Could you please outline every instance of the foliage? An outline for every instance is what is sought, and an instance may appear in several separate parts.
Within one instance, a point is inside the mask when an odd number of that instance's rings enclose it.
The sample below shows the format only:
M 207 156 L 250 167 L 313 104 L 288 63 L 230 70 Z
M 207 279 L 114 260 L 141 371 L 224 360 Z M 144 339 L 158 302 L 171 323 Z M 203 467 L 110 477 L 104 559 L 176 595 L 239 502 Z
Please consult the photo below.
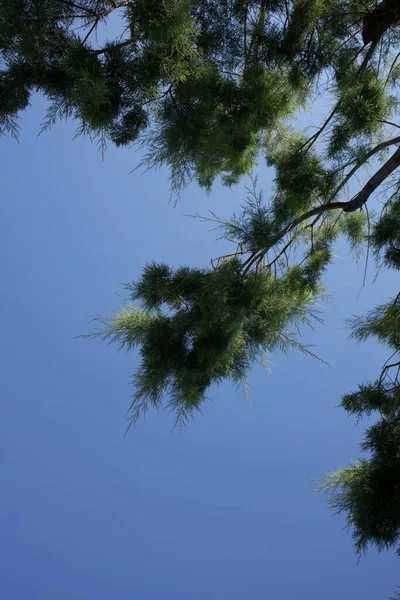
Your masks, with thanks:
M 351 528 L 357 553 L 361 554 L 370 545 L 374 545 L 379 550 L 395 546 L 400 541 L 400 497 L 399 493 L 400 477 L 400 361 L 393 358 L 400 353 L 400 305 L 398 297 L 385 305 L 376 308 L 365 317 L 354 319 L 352 323 L 352 336 L 361 341 L 373 336 L 393 350 L 393 354 L 384 366 L 379 379 L 373 383 L 361 384 L 356 392 L 342 396 L 341 406 L 350 414 L 358 418 L 375 416 L 377 412 L 380 417 L 378 421 L 367 428 L 361 447 L 362 451 L 368 452 L 369 457 L 329 475 L 324 481 L 322 489 L 329 494 L 329 505 L 338 513 L 345 513 L 347 525 Z
M 331 167 L 320 162 L 330 156 L 337 174 L 342 172 L 343 165 L 360 158 L 365 148 L 386 136 L 385 124 L 397 106 L 396 93 L 399 73 L 397 51 L 399 36 L 390 17 L 378 43 L 365 47 L 360 25 L 374 13 L 374 2 L 331 0 L 75 0 L 0 0 L 0 126 L 3 133 L 18 134 L 18 115 L 28 107 L 32 93 L 39 90 L 51 103 L 44 125 L 45 129 L 59 118 L 74 117 L 80 123 L 78 131 L 107 142 L 108 138 L 119 146 L 139 143 L 145 147 L 144 164 L 149 167 L 168 165 L 171 172 L 172 192 L 177 192 L 194 178 L 208 190 L 218 176 L 229 186 L 254 169 L 262 149 L 280 172 L 277 181 L 284 196 L 303 189 L 297 208 L 301 210 L 321 194 L 325 199 L 335 177 Z M 281 139 L 279 153 L 271 153 L 273 138 L 280 135 L 284 124 L 322 92 L 331 93 L 334 100 L 334 111 L 308 141 L 299 135 Z M 114 13 L 120 16 L 120 34 L 97 48 L 97 35 Z M 326 146 L 320 158 L 301 151 L 302 141 L 308 151 L 317 139 Z M 287 174 L 294 168 L 298 174 L 289 190 Z
M 134 420 L 151 405 L 161 407 L 164 394 L 168 395 L 167 406 L 173 410 L 178 424 L 183 424 L 194 411 L 199 409 L 210 386 L 228 378 L 239 384 L 244 382 L 246 374 L 254 360 L 262 360 L 264 355 L 277 348 L 284 349 L 300 346 L 290 329 L 310 320 L 312 316 L 318 319 L 314 304 L 321 291 L 317 282 L 318 276 L 329 258 L 329 254 L 325 254 L 321 261 L 311 256 L 302 267 L 296 266 L 286 271 L 285 276 L 275 280 L 268 271 L 250 272 L 244 275 L 240 261 L 234 258 L 224 261 L 218 269 L 192 269 L 184 267 L 174 270 L 164 264 L 148 264 L 138 282 L 127 286 L 132 301 L 141 301 L 142 310 L 131 304 L 110 318 L 102 320 L 103 327 L 92 335 L 117 344 L 128 350 L 140 344 L 142 361 L 134 377 L 135 391 L 130 417 Z
M 341 405 L 345 412 L 358 418 L 380 415 L 378 421 L 367 428 L 360 450 L 368 453 L 369 457 L 329 475 L 321 487 L 329 496 L 329 505 L 338 513 L 345 513 L 347 524 L 352 531 L 356 549 L 359 556 L 371 544 L 379 550 L 391 548 L 399 544 L 400 536 L 400 497 L 399 493 L 400 471 L 400 315 L 400 294 L 389 302 L 373 309 L 366 315 L 350 319 L 351 337 L 362 342 L 373 336 L 392 352 L 382 369 L 379 379 L 372 383 L 361 384 L 356 392 L 343 395 Z M 385 265 L 399 270 L 399 252 L 398 237 L 400 223 L 399 200 L 392 196 L 387 203 L 383 214 L 371 232 L 371 242 L 378 258 L 382 255 Z

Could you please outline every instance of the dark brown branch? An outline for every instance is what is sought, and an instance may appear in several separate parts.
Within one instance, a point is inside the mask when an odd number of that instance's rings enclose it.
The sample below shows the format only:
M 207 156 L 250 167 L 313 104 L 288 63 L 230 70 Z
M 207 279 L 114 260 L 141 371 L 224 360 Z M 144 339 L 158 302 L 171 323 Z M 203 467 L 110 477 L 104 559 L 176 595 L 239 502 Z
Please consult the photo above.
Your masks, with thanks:
M 396 367 L 400 368 L 400 361 L 391 364 L 387 364 L 387 365 L 383 367 L 380 377 L 378 381 L 378 389 L 381 387 L 382 383 L 385 378 L 387 374 L 389 369 Z M 397 350 L 396 352 L 392 354 L 391 359 L 396 353 L 397 355 Z
M 289 9 L 288 2 L 289 1 L 285 0 L 285 10 L 286 14 L 284 26 L 284 33 L 286 34 L 287 27 L 289 23 L 290 19 L 290 13 Z
M 384 124 L 398 128 L 400 128 L 400 125 L 397 124 L 393 122 L 385 120 L 380 120 L 378 121 Z
M 368 269 L 369 259 L 371 240 L 371 234 L 370 236 L 371 228 L 371 224 L 370 217 L 367 205 L 365 205 L 365 208 L 367 220 L 367 246 L 364 270 L 363 282 L 358 295 L 357 300 L 365 286 L 366 282 L 367 275 Z
M 335 53 L 337 52 L 350 41 L 354 38 L 362 31 L 362 27 L 361 27 L 358 29 L 350 36 L 336 48 Z M 354 23 L 353 24 L 353 25 L 360 21 L 362 19 L 360 19 Z
M 389 177 L 400 164 L 400 148 L 398 148 L 385 164 L 373 175 L 354 199 L 347 203 L 343 209 L 346 212 L 353 212 L 359 209 L 366 203 L 373 192 L 380 186 L 383 181 Z
M 132 39 L 129 39 L 124 41 L 117 44 L 113 44 L 105 48 L 104 48 L 92 51 L 95 55 L 99 55 L 104 54 L 116 48 L 122 48 L 130 45 L 133 43 Z
M 367 67 L 368 63 L 372 57 L 374 53 L 377 46 L 381 40 L 381 36 L 373 41 L 359 69 L 357 74 L 356 79 L 361 79 L 363 76 Z
M 152 98 L 144 102 L 141 106 L 142 107 L 150 103 L 155 102 L 161 100 L 167 96 L 167 95 L 172 93 L 172 84 L 168 89 L 159 96 L 155 98 Z
M 85 44 L 91 34 L 97 27 L 101 20 L 106 18 L 109 15 L 115 10 L 119 9 L 119 8 L 128 6 L 128 0 L 123 0 L 118 2 L 112 2 L 112 6 L 103 12 L 98 14 L 94 15 L 94 20 L 92 26 L 89 31 L 86 35 L 82 43 Z
M 243 272 L 244 276 L 251 268 L 265 253 L 270 248 L 281 241 L 288 233 L 306 221 L 313 217 L 317 217 L 327 212 L 334 210 L 341 210 L 346 213 L 354 212 L 364 206 L 373 192 L 377 189 L 386 178 L 390 176 L 397 167 L 400 166 L 400 147 L 392 156 L 368 181 L 358 194 L 351 200 L 347 202 L 342 201 L 332 202 L 316 207 L 306 212 L 289 223 L 278 233 L 268 248 L 259 251 L 252 254 L 242 265 Z
M 313 136 L 312 136 L 304 143 L 300 146 L 299 151 L 300 151 L 307 147 L 307 150 L 309 150 L 328 125 L 336 113 L 337 109 L 337 105 L 336 105 L 329 115 L 324 123 Z
M 400 149 L 399 147 L 389 159 L 368 181 L 359 193 L 353 199 L 348 202 L 331 202 L 321 206 L 312 209 L 294 220 L 290 223 L 280 232 L 278 240 L 288 233 L 292 229 L 312 217 L 322 214 L 327 211 L 340 209 L 347 213 L 354 212 L 363 206 L 368 200 L 371 195 L 381 184 L 386 178 L 390 176 L 393 172 L 400 164 Z
M 286 257 L 287 263 L 288 261 L 286 251 L 294 242 L 296 238 L 296 236 L 293 236 L 289 241 L 279 252 L 276 256 L 273 261 L 270 262 L 267 266 L 267 267 L 271 267 L 273 264 L 277 262 L 282 255 L 285 255 Z
M 98 17 L 96 17 L 91 27 L 88 32 L 85 36 L 82 42 L 83 46 L 84 45 L 90 36 L 91 34 L 96 28 L 97 27 L 100 20 L 100 18 Z
M 339 192 L 347 183 L 356 172 L 359 169 L 372 157 L 376 154 L 388 147 L 395 144 L 400 143 L 400 136 L 388 140 L 379 144 L 372 149 L 364 156 L 362 160 L 358 161 L 356 165 L 352 168 L 337 187 L 332 195 L 332 200 Z
M 398 361 L 398 362 L 390 364 L 388 364 L 385 368 L 386 370 L 390 370 L 388 369 L 395 367 L 399 367 L 400 365 L 400 361 Z
M 167 94 L 170 96 L 173 103 L 176 111 L 179 117 L 183 117 L 182 116 L 180 109 L 172 92 L 172 85 L 167 92 L 166 94 Z

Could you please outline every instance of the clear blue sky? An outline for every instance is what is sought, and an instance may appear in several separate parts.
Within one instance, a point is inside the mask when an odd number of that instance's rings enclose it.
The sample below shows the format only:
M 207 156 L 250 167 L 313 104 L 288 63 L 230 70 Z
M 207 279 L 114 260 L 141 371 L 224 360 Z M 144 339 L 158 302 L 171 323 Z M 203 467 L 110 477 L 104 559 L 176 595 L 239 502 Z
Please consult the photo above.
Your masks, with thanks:
M 2 273 L 2 316 L 0 454 L 0 600 L 160 600 L 241 600 L 245 599 L 372 600 L 387 598 L 400 582 L 398 562 L 392 555 L 370 553 L 357 565 L 349 534 L 343 528 L 343 520 L 328 513 L 321 495 L 313 493 L 314 479 L 359 457 L 358 444 L 365 425 L 357 425 L 336 407 L 342 394 L 367 377 L 375 377 L 387 353 L 373 342 L 358 347 L 347 340 L 342 319 L 351 313 L 364 311 L 398 291 L 394 275 L 382 274 L 376 284 L 368 286 L 357 300 L 363 276 L 340 247 L 341 257 L 325 278 L 334 294 L 334 305 L 326 307 L 326 325 L 303 335 L 332 367 L 295 354 L 273 357 L 274 367 L 268 378 L 259 367 L 251 374 L 250 403 L 228 383 L 212 391 L 213 402 L 181 434 L 171 433 L 173 422 L 169 414 L 152 412 L 123 438 L 130 391 L 127 380 L 137 365 L 138 355 L 117 353 L 116 348 L 73 337 L 90 331 L 89 320 L 121 305 L 122 283 L 137 278 L 145 261 L 162 260 L 174 264 L 205 265 L 222 250 L 204 224 L 185 218 L 185 213 L 213 211 L 227 216 L 239 205 L 244 194 L 216 187 L 209 197 L 194 186 L 187 190 L 175 210 L 168 200 L 167 172 L 129 173 L 140 157 L 133 151 L 110 148 L 104 161 L 88 139 L 73 140 L 74 124 L 63 124 L 37 138 L 44 107 L 39 98 L 23 117 L 20 144 L 1 139 L 2 187 L 0 206 Z M 259 181 L 268 194 L 271 175 L 261 168 Z

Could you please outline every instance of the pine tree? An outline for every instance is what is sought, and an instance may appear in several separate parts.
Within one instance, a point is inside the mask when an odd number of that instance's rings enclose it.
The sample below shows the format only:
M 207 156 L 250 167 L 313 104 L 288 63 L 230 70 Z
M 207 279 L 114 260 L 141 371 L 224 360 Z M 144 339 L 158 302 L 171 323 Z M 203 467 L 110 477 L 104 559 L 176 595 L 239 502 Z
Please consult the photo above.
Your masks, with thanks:
M 351 336 L 361 342 L 373 336 L 392 352 L 381 370 L 379 378 L 374 382 L 360 385 L 357 391 L 343 396 L 341 405 L 347 413 L 357 418 L 379 416 L 378 421 L 367 429 L 360 449 L 370 455 L 349 467 L 330 474 L 320 487 L 329 495 L 329 505 L 338 513 L 345 513 L 347 525 L 351 529 L 358 555 L 362 554 L 370 544 L 379 550 L 393 548 L 400 543 L 400 335 L 400 293 L 387 304 L 377 307 L 365 316 L 351 319 Z M 385 212 L 372 231 L 371 242 L 376 253 L 388 267 L 399 269 L 400 214 L 398 199 L 387 205 Z
M 119 146 L 139 144 L 144 148 L 146 167 L 169 166 L 172 191 L 177 193 L 193 179 L 209 190 L 217 177 L 230 186 L 252 171 L 261 155 L 275 172 L 275 191 L 265 199 L 255 188 L 245 201 L 242 212 L 225 221 L 216 219 L 224 237 L 235 244 L 233 252 L 214 261 L 210 269 L 172 268 L 163 264 L 148 264 L 138 282 L 127 285 L 132 305 L 104 320 L 95 335 L 128 349 L 139 345 L 143 362 L 134 377 L 135 390 L 130 416 L 134 420 L 151 405 L 158 407 L 167 402 L 180 423 L 202 406 L 211 385 L 228 378 L 242 383 L 253 362 L 277 348 L 302 347 L 295 334 L 302 323 L 318 318 L 318 301 L 324 291 L 320 280 L 332 256 L 332 246 L 339 235 L 345 235 L 356 254 L 365 246 L 373 247 L 380 265 L 400 269 L 400 216 L 398 168 L 400 164 L 399 125 L 396 121 L 400 67 L 399 0 L 175 0 L 0 0 L 0 130 L 18 136 L 18 115 L 29 106 L 30 96 L 38 90 L 50 101 L 43 128 L 53 125 L 59 118 L 76 118 L 81 132 L 99 140 L 103 149 L 108 139 Z M 345 512 L 359 552 L 371 543 L 382 549 L 398 542 L 400 528 L 398 492 L 399 418 L 398 358 L 399 346 L 399 297 L 355 322 L 354 334 L 359 340 L 374 334 L 395 352 L 377 380 L 342 398 L 344 409 L 358 417 L 379 412 L 380 420 L 368 429 L 362 446 L 371 456 L 331 476 L 327 483 L 334 509 Z M 308 110 L 321 95 L 330 102 L 329 110 L 311 132 L 294 130 L 293 123 L 302 110 Z M 114 14 L 120 14 L 121 34 L 99 47 L 95 33 Z M 367 208 L 379 191 L 384 209 L 375 218 Z M 349 198 L 346 191 L 358 185 L 354 195 Z M 366 177 L 366 167 L 373 165 L 373 174 Z
M 353 335 L 360 340 L 373 335 L 388 345 L 393 351 L 392 356 L 385 364 L 378 380 L 372 383 L 362 384 L 356 392 L 343 397 L 341 405 L 348 413 L 359 418 L 379 415 L 378 421 L 367 429 L 361 447 L 362 451 L 368 452 L 369 456 L 348 467 L 331 474 L 323 481 L 322 489 L 329 494 L 329 504 L 338 513 L 346 513 L 346 523 L 352 531 L 356 549 L 359 556 L 371 544 L 379 550 L 391 548 L 398 544 L 400 539 L 400 387 L 399 379 L 400 361 L 394 358 L 400 352 L 400 305 L 399 296 L 393 301 L 372 311 L 367 317 L 355 320 L 353 327 Z

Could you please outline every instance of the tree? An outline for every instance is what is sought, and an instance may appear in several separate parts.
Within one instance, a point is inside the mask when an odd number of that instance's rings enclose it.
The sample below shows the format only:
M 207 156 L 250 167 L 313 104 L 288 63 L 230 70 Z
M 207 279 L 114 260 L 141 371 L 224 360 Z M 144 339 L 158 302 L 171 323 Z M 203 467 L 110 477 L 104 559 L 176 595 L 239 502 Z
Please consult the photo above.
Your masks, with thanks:
M 379 420 L 367 428 L 361 447 L 362 451 L 369 453 L 369 457 L 329 475 L 320 487 L 329 495 L 329 504 L 338 513 L 345 513 L 347 525 L 352 531 L 356 550 L 359 556 L 371 545 L 379 550 L 391 548 L 397 545 L 400 539 L 400 362 L 400 293 L 385 305 L 377 307 L 365 316 L 351 319 L 351 336 L 361 342 L 372 336 L 389 348 L 392 353 L 383 366 L 379 377 L 375 382 L 360 385 L 357 391 L 343 396 L 341 406 L 350 414 L 360 418 L 378 414 Z M 387 207 L 371 231 L 370 240 L 377 259 L 390 268 L 400 270 L 399 203 L 397 197 Z
M 218 175 L 229 185 L 253 170 L 261 149 L 270 158 L 271 138 L 284 131 L 283 123 L 324 88 L 334 95 L 334 109 L 311 138 L 303 140 L 305 152 L 325 135 L 327 154 L 341 172 L 349 163 L 358 169 L 367 160 L 375 139 L 393 146 L 388 131 L 394 127 L 386 123 L 397 104 L 391 93 L 396 89 L 399 73 L 396 51 L 399 35 L 394 26 L 399 19 L 396 0 L 383 0 L 376 9 L 373 0 L 157 0 L 1 0 L 0 5 L 0 127 L 14 135 L 18 133 L 17 115 L 28 106 L 31 94 L 37 90 L 50 100 L 50 106 L 43 128 L 52 125 L 59 118 L 76 117 L 80 131 L 98 139 L 103 148 L 108 138 L 118 145 L 142 143 L 148 151 L 144 162 L 149 167 L 166 164 L 170 167 L 173 191 L 177 191 L 194 177 L 203 186 L 209 189 Z M 96 48 L 96 32 L 114 13 L 120 16 L 121 35 Z
M 349 413 L 359 418 L 379 414 L 379 420 L 367 428 L 361 448 L 364 452 L 369 452 L 369 458 L 361 460 L 349 467 L 330 474 L 323 482 L 320 488 L 329 495 L 329 505 L 338 513 L 345 513 L 348 527 L 352 529 L 356 550 L 359 556 L 366 550 L 368 545 L 373 545 L 379 550 L 391 548 L 398 544 L 400 537 L 400 385 L 399 379 L 400 361 L 391 359 L 400 352 L 400 294 L 394 300 L 373 310 L 370 314 L 353 322 L 353 336 L 361 341 L 372 335 L 395 351 L 385 364 L 377 381 L 360 385 L 358 391 L 344 396 L 340 405 Z
M 267 199 L 255 188 L 251 190 L 241 213 L 224 222 L 213 215 L 224 237 L 235 244 L 233 253 L 220 257 L 209 269 L 173 268 L 163 264 L 147 264 L 140 281 L 127 286 L 132 302 L 141 301 L 104 320 L 95 335 L 129 349 L 137 344 L 141 348 L 142 366 L 134 376 L 135 392 L 130 414 L 134 421 L 150 405 L 161 406 L 164 398 L 181 422 L 201 406 L 211 385 L 228 377 L 240 384 L 254 361 L 278 347 L 301 346 L 294 334 L 301 324 L 319 316 L 316 303 L 322 294 L 321 277 L 332 256 L 332 246 L 339 235 L 345 235 L 356 253 L 363 247 L 374 249 L 378 263 L 390 268 L 400 268 L 400 183 L 396 172 L 400 162 L 398 111 L 400 2 L 394 0 L 228 0 L 0 0 L 0 126 L 17 136 L 19 112 L 28 106 L 31 93 L 38 90 L 51 101 L 44 128 L 61 118 L 76 117 L 80 131 L 98 139 L 103 148 L 108 138 L 118 145 L 141 144 L 146 150 L 144 164 L 151 168 L 164 164 L 170 167 L 172 192 L 177 192 L 192 179 L 208 190 L 218 176 L 229 186 L 252 172 L 261 154 L 275 173 L 275 192 Z M 330 477 L 328 484 L 334 508 L 346 512 L 359 551 L 370 542 L 380 547 L 391 546 L 398 538 L 398 489 L 387 477 L 397 475 L 398 393 L 397 362 L 399 349 L 398 298 L 355 323 L 355 336 L 376 335 L 389 344 L 395 353 L 377 381 L 343 398 L 344 409 L 359 416 L 380 410 L 380 421 L 368 429 L 363 447 L 371 453 L 371 457 Z M 322 95 L 331 106 L 312 134 L 293 129 L 294 117 L 311 106 Z M 121 15 L 121 35 L 98 48 L 95 31 L 115 12 Z M 382 210 L 375 218 L 367 208 L 380 192 Z M 361 175 L 367 178 L 357 189 L 354 177 Z M 375 169 L 371 177 L 364 176 L 367 165 Z
M 159 408 L 167 394 L 169 407 L 174 411 L 178 425 L 182 425 L 205 400 L 208 387 L 230 377 L 236 384 L 245 383 L 246 374 L 254 360 L 263 360 L 263 354 L 277 348 L 299 347 L 312 354 L 297 342 L 289 327 L 298 327 L 312 317 L 319 318 L 314 306 L 321 289 L 318 279 L 330 258 L 329 249 L 321 242 L 301 266 L 294 265 L 277 278 L 267 268 L 249 269 L 235 256 L 225 260 L 216 269 L 195 269 L 184 267 L 173 269 L 164 264 L 148 264 L 139 282 L 127 286 L 133 301 L 141 301 L 143 308 L 139 310 L 133 303 L 108 319 L 100 319 L 102 326 L 90 337 L 99 337 L 106 341 L 115 342 L 127 350 L 140 344 L 142 363 L 133 378 L 136 389 L 130 411 L 130 416 L 133 422 L 152 405 Z

